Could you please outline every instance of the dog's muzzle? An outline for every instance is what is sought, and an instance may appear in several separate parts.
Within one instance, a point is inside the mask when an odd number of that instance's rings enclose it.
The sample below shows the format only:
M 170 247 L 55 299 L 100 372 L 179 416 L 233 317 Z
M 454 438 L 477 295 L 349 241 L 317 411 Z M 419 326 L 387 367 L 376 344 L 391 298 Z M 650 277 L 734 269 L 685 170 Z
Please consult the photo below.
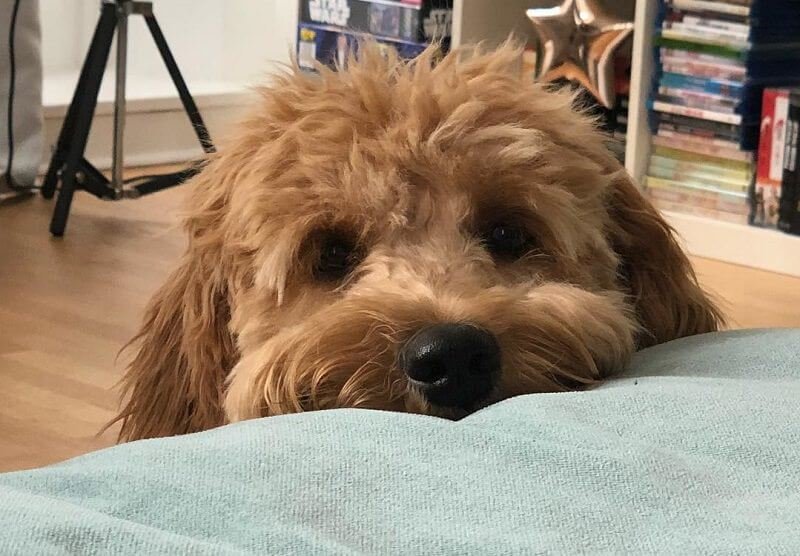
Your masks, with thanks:
M 402 348 L 398 358 L 398 364 L 408 377 L 410 383 L 422 393 L 429 403 L 437 406 L 469 410 L 489 395 L 501 368 L 501 354 L 499 345 L 493 334 L 481 328 L 467 324 L 444 323 L 426 327 L 415 334 Z

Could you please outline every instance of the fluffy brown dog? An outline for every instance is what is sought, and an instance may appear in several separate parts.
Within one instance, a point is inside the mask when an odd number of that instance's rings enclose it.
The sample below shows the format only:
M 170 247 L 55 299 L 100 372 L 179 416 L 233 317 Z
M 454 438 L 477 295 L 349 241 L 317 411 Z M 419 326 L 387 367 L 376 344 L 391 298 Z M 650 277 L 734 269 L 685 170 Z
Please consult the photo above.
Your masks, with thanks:
M 237 137 L 194 178 L 186 228 L 190 241 L 182 262 L 152 300 L 137 340 L 140 348 L 126 375 L 128 402 L 120 416 L 122 440 L 188 433 L 243 419 L 326 408 L 355 407 L 416 412 L 455 418 L 512 395 L 580 388 L 623 368 L 636 348 L 717 329 L 721 315 L 698 286 L 691 267 L 668 227 L 607 150 L 591 119 L 573 110 L 571 94 L 548 92 L 518 71 L 519 51 L 508 45 L 489 53 L 452 53 L 436 63 L 433 48 L 411 64 L 366 45 L 346 72 L 323 71 L 321 78 L 293 69 L 263 90 L 257 111 L 242 125 Z

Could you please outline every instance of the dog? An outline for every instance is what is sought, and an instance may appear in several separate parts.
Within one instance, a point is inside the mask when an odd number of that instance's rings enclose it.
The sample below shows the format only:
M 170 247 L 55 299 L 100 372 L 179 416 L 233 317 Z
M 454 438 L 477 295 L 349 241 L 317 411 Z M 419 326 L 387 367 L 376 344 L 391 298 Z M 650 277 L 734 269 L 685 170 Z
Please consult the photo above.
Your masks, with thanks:
M 494 50 L 458 50 L 441 57 L 434 46 L 410 63 L 367 42 L 343 71 L 302 72 L 295 64 L 260 91 L 257 105 L 226 146 L 193 178 L 185 227 L 189 244 L 177 268 L 152 299 L 134 344 L 139 348 L 123 379 L 127 401 L 120 414 L 122 441 L 195 432 L 246 419 L 329 408 L 362 408 L 418 413 L 456 420 L 492 403 L 517 395 L 583 389 L 625 368 L 636 349 L 718 329 L 724 322 L 719 310 L 703 290 L 671 230 L 606 147 L 606 139 L 590 116 L 575 107 L 575 93 L 547 89 L 519 71 L 521 51 L 509 42 Z

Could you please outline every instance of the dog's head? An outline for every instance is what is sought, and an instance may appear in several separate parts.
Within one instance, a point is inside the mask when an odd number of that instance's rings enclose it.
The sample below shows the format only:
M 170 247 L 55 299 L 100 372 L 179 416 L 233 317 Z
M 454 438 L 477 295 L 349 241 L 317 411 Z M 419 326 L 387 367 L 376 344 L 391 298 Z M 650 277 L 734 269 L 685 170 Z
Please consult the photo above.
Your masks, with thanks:
M 180 266 L 154 298 L 139 339 L 141 346 L 127 376 L 129 402 L 123 413 L 123 438 L 169 435 L 209 428 L 227 421 L 324 408 L 357 407 L 418 412 L 457 418 L 494 401 L 520 394 L 568 389 L 589 384 L 622 367 L 635 348 L 716 329 L 720 315 L 699 288 L 689 264 L 663 220 L 643 198 L 608 150 L 590 118 L 574 110 L 571 94 L 546 91 L 518 71 L 518 51 L 509 45 L 489 53 L 453 53 L 434 64 L 433 48 L 411 64 L 366 45 L 346 71 L 307 75 L 295 69 L 262 90 L 258 110 L 192 183 L 188 249 Z

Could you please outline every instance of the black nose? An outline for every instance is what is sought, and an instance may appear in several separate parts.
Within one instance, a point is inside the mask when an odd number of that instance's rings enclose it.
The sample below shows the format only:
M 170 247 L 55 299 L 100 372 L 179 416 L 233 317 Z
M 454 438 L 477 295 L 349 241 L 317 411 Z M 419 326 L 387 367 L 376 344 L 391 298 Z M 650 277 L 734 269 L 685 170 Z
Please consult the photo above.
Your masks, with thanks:
M 398 361 L 413 385 L 420 389 L 430 403 L 440 406 L 468 409 L 489 394 L 501 366 L 500 348 L 495 337 L 487 331 L 469 324 L 448 324 L 434 325 L 421 330 L 411 338 L 401 350 Z

